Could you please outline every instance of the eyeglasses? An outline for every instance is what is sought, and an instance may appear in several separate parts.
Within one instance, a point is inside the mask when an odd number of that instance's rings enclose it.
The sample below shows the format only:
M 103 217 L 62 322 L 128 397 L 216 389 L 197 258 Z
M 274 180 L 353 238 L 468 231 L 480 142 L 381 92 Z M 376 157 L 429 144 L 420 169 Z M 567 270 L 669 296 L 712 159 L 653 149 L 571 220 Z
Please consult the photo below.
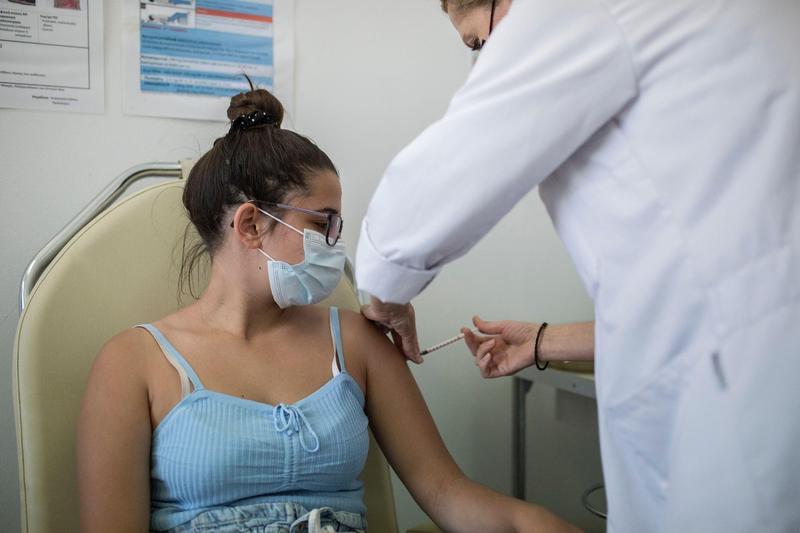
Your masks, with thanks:
M 252 202 L 256 205 L 268 207 L 276 207 L 282 209 L 295 211 L 325 219 L 326 223 L 324 234 L 326 239 L 326 244 L 332 247 L 336 245 L 340 238 L 343 227 L 343 220 L 340 214 L 336 213 L 312 210 L 288 205 L 280 203 Z
M 491 35 L 493 28 L 493 23 L 495 12 L 496 0 L 492 0 L 490 19 L 489 31 L 488 35 Z M 480 41 L 479 46 L 473 47 L 473 51 L 480 51 L 486 43 L 486 39 Z

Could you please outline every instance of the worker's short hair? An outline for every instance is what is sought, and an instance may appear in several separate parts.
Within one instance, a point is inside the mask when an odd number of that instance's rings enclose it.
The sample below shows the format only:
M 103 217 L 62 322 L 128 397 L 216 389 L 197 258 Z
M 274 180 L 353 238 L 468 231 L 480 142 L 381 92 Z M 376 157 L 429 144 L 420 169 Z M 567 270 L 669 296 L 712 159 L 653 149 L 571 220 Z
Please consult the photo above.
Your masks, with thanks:
M 440 0 L 442 9 L 445 13 L 449 12 L 449 9 L 453 9 L 459 11 L 491 4 L 492 0 Z

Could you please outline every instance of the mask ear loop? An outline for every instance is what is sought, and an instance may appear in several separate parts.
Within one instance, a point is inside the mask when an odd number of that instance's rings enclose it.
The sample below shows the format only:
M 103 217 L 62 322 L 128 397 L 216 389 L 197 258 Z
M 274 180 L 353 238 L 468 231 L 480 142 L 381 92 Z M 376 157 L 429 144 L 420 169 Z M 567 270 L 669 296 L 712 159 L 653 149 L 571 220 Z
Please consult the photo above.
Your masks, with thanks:
M 272 261 L 275 261 L 275 259 L 273 258 L 263 250 L 259 248 L 257 251 Z
M 294 231 L 304 237 L 304 233 L 287 223 L 278 218 L 266 211 L 256 206 L 257 210 Z M 273 258 L 263 250 L 259 247 L 258 251 L 270 260 L 275 262 L 275 259 Z
M 285 222 L 266 211 L 257 207 L 256 207 L 259 211 L 276 221 L 291 229 L 302 236 L 304 233 L 291 225 Z

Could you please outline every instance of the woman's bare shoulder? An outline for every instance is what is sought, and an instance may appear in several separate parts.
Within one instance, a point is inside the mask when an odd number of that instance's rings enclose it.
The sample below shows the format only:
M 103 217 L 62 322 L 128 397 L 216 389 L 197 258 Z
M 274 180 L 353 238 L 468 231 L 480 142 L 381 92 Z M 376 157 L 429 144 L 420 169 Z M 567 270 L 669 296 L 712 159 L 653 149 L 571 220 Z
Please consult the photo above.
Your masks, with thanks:
M 116 334 L 104 343 L 98 352 L 93 365 L 93 373 L 99 372 L 107 377 L 127 375 L 129 379 L 135 377 L 145 382 L 152 364 L 153 357 L 158 353 L 157 345 L 149 332 L 139 327 L 130 327 Z
M 346 352 L 351 353 L 367 366 L 370 359 L 395 355 L 404 361 L 405 359 L 379 326 L 364 317 L 361 313 L 348 310 L 340 310 L 341 331 Z

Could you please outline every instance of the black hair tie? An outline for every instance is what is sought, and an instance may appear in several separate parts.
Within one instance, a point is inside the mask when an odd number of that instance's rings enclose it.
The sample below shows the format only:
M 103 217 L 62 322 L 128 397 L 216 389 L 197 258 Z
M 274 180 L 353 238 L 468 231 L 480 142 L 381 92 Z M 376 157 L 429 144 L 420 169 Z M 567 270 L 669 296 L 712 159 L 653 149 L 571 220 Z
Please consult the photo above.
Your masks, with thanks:
M 263 111 L 255 111 L 248 114 L 242 114 L 232 121 L 230 132 L 245 131 L 253 127 L 263 125 L 271 125 L 277 127 L 278 123 L 272 115 Z

